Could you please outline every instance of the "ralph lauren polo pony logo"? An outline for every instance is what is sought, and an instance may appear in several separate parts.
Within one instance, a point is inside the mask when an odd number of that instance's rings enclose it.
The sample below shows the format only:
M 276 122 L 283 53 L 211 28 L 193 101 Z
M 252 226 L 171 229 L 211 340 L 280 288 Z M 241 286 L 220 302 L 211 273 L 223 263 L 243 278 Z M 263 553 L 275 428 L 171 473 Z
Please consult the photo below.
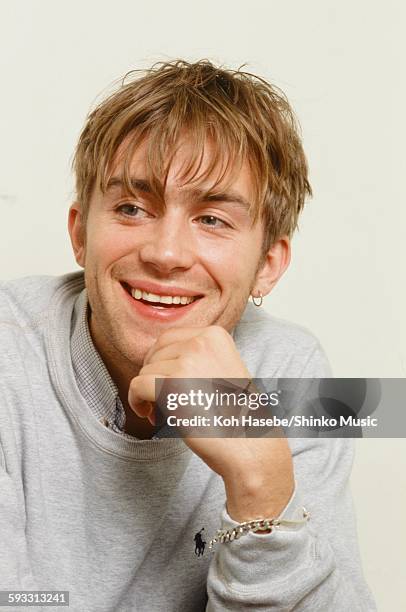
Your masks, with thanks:
M 195 547 L 195 554 L 198 556 L 202 556 L 204 552 L 206 544 L 206 541 L 204 541 L 202 535 L 202 531 L 204 531 L 204 526 L 200 531 L 196 533 L 194 537 Z

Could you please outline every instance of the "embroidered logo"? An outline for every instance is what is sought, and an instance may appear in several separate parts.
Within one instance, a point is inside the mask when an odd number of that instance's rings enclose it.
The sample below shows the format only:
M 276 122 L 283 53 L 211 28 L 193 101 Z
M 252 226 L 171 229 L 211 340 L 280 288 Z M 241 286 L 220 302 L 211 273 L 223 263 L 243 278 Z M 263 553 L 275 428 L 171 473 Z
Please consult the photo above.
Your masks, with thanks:
M 204 531 L 204 526 L 200 531 L 196 533 L 194 537 L 195 547 L 195 553 L 198 557 L 199 556 L 203 555 L 205 549 L 206 543 L 203 539 L 202 535 L 202 531 Z

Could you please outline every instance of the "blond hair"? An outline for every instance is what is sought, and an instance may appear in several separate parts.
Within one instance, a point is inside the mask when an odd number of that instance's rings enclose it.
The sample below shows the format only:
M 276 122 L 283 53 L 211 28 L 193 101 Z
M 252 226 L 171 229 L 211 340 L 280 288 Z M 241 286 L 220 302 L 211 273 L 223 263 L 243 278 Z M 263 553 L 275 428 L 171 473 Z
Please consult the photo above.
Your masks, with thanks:
M 261 216 L 265 229 L 264 247 L 266 251 L 281 235 L 291 236 L 296 228 L 306 195 L 311 195 L 307 165 L 295 116 L 283 92 L 262 78 L 247 72 L 218 67 L 208 60 L 204 59 L 193 63 L 182 60 L 159 62 L 147 70 L 133 70 L 123 78 L 119 87 L 90 113 L 79 139 L 73 160 L 73 168 L 76 179 L 76 194 L 86 224 L 91 196 L 96 185 L 104 193 L 111 174 L 113 161 L 121 144 L 127 138 L 129 143 L 124 154 L 123 179 L 126 190 L 135 197 L 129 170 L 134 152 L 144 138 L 148 136 L 148 146 L 146 159 L 148 180 L 155 195 L 163 201 L 166 179 L 179 139 L 186 129 L 194 142 L 193 153 L 183 175 L 191 181 L 200 169 L 206 138 L 210 137 L 214 145 L 214 153 L 202 179 L 218 170 L 216 180 L 212 188 L 240 163 L 247 159 L 252 173 L 254 192 L 251 210 L 253 223 Z

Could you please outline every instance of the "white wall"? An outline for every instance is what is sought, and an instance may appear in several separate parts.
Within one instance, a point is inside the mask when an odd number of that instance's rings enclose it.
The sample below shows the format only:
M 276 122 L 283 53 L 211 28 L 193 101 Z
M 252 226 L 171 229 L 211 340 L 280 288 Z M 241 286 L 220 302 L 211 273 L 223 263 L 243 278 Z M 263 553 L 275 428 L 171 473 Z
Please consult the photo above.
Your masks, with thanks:
M 406 369 L 405 283 L 403 241 L 406 218 L 404 203 L 405 141 L 404 109 L 406 105 L 402 53 L 405 11 L 400 1 L 373 2 L 349 0 L 334 3 L 328 0 L 225 2 L 206 0 L 200 5 L 180 0 L 169 2 L 99 1 L 19 1 L 0 5 L 1 136 L 0 213 L 0 278 L 6 279 L 33 274 L 59 274 L 76 269 L 66 231 L 67 208 L 73 193 L 69 166 L 75 143 L 88 109 L 107 86 L 131 68 L 148 66 L 155 60 L 179 57 L 190 59 L 209 58 L 236 67 L 248 61 L 248 69 L 269 78 L 287 93 L 301 121 L 315 195 L 304 213 L 300 232 L 295 239 L 292 266 L 265 305 L 271 313 L 306 325 L 319 336 L 331 360 L 336 377 L 405 377 Z M 399 520 L 404 510 L 404 440 L 365 440 L 358 442 L 358 454 L 352 483 L 358 514 L 360 538 L 366 574 L 382 610 L 400 610 L 406 601 L 402 586 L 400 540 L 406 529 Z M 396 528 L 381 518 L 388 512 L 396 523 Z

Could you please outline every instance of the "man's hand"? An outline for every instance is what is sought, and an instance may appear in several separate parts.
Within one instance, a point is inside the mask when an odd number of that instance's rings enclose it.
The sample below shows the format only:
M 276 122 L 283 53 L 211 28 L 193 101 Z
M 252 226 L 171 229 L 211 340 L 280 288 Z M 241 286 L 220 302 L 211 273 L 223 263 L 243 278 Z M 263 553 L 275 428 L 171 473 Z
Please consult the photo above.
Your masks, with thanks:
M 293 464 L 289 446 L 285 438 L 193 438 L 185 437 L 184 441 L 206 464 L 224 479 L 227 498 L 227 511 L 236 522 L 261 517 L 271 518 L 279 515 L 290 499 L 294 486 Z M 136 414 L 154 423 L 155 379 L 168 377 L 175 378 L 223 378 L 250 379 L 251 376 L 241 358 L 230 334 L 219 325 L 201 328 L 183 328 L 167 330 L 158 339 L 145 356 L 144 364 L 138 375 L 131 381 L 128 398 L 129 404 Z
M 149 406 L 137 406 L 140 400 L 144 402 L 155 402 L 155 379 L 168 377 L 177 378 L 240 378 L 249 379 L 251 376 L 241 359 L 230 334 L 219 325 L 199 328 L 178 328 L 164 331 L 145 356 L 144 364 L 138 375 L 131 382 L 129 393 L 129 403 L 138 415 L 147 418 L 153 423 L 153 408 Z

